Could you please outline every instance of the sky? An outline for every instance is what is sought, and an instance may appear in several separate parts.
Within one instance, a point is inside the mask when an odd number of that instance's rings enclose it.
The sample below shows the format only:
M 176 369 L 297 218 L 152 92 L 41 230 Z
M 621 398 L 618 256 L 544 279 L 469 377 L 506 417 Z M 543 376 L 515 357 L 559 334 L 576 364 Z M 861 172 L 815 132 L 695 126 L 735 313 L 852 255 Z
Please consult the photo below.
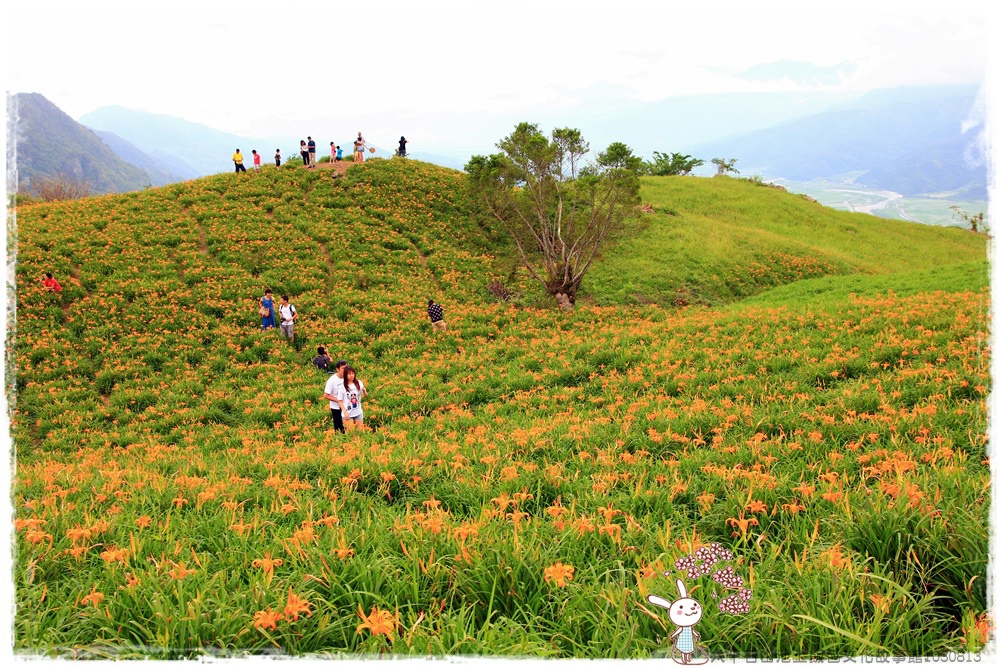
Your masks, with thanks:
M 686 95 L 773 90 L 859 90 L 907 84 L 981 82 L 985 77 L 989 12 L 984 1 L 956 0 L 945 3 L 847 0 L 822 4 L 785 1 L 684 3 L 619 0 L 611 3 L 517 0 L 479 2 L 375 0 L 256 2 L 173 0 L 167 3 L 126 0 L 33 0 L 5 9 L 4 49 L 8 92 L 39 92 L 75 119 L 101 106 L 115 105 L 178 117 L 242 136 L 300 135 L 305 127 L 362 125 L 370 143 L 392 145 L 404 126 L 412 147 L 447 150 L 494 143 L 498 138 L 489 118 L 573 117 L 592 104 L 629 105 Z M 741 75 L 752 67 L 791 60 L 823 70 L 841 66 L 844 74 L 835 84 L 803 84 L 788 79 L 754 80 Z M 445 125 L 432 121 L 447 116 Z
M 995 12 L 985 1 L 847 0 L 835 2 L 709 0 L 705 2 L 494 0 L 475 2 L 444 0 L 291 0 L 266 2 L 215 0 L 22 0 L 1 10 L 2 75 L 6 92 L 39 92 L 73 118 L 109 104 L 174 116 L 232 133 L 250 136 L 298 135 L 318 123 L 343 126 L 352 134 L 363 121 L 370 143 L 392 146 L 402 124 L 413 146 L 446 151 L 495 143 L 494 118 L 567 117 L 567 124 L 593 104 L 628 106 L 679 96 L 778 90 L 864 91 L 884 86 L 987 82 L 989 110 L 995 107 L 997 53 Z M 800 79 L 760 77 L 788 60 Z M 0 621 L 0 652 L 10 647 L 10 624 Z M 0 548 L 0 572 L 10 572 L 10 551 Z M 990 135 L 996 147 L 1000 138 L 994 124 Z M 10 467 L 0 466 L 8 489 Z M 10 526 L 8 504 L 1 527 Z M 448 118 L 444 129 L 434 118 Z

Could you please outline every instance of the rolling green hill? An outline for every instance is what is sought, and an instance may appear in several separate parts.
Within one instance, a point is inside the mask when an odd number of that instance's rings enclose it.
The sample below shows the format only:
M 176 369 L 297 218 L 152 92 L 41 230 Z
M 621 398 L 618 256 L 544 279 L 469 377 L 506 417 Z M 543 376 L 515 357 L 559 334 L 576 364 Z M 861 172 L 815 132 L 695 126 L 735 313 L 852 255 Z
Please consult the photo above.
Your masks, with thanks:
M 260 174 L 224 174 L 143 191 L 17 209 L 16 324 L 9 353 L 15 473 L 14 650 L 49 656 L 186 658 L 200 656 L 376 654 L 648 658 L 669 648 L 670 619 L 645 596 L 674 597 L 681 577 L 704 608 L 700 643 L 709 656 L 819 658 L 866 655 L 923 656 L 981 650 L 985 643 L 990 490 L 986 400 L 991 387 L 985 238 L 958 230 L 906 224 L 828 210 L 798 196 L 734 179 L 648 178 L 642 196 L 654 206 L 635 239 L 607 250 L 573 313 L 555 309 L 504 257 L 503 237 L 476 223 L 458 172 L 410 160 L 369 160 L 336 179 L 331 170 L 265 167 Z M 309 364 L 319 344 L 353 364 L 367 388 L 362 429 L 335 433 L 323 392 L 328 375 Z M 256 302 L 266 286 L 290 296 L 299 313 L 294 344 L 262 329 Z M 425 310 L 428 297 L 444 304 L 447 331 L 432 333 Z M 485 287 L 500 277 L 521 297 L 498 303 Z M 43 271 L 55 272 L 65 290 L 50 294 L 40 285 Z
M 838 211 L 778 189 L 760 186 L 745 178 L 645 177 L 641 198 L 653 205 L 654 213 L 646 216 L 644 228 L 631 242 L 609 249 L 584 280 L 583 298 L 602 305 L 639 303 L 719 305 L 802 279 L 831 275 L 904 273 L 959 263 L 985 261 L 986 237 L 955 228 L 939 228 Z

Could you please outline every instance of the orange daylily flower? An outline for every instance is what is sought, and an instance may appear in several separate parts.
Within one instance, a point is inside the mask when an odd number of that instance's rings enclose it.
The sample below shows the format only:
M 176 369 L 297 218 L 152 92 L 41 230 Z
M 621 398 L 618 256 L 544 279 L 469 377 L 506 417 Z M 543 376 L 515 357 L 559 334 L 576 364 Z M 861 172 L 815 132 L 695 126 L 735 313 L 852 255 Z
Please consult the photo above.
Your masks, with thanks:
M 800 504 L 796 501 L 794 501 L 791 503 L 782 504 L 782 508 L 784 509 L 793 515 L 797 514 L 797 513 L 806 509 L 804 505 Z
M 174 564 L 174 568 L 168 573 L 171 577 L 178 580 L 182 580 L 188 576 L 196 573 L 198 571 L 194 569 L 186 569 L 184 561 Z
M 88 551 L 90 547 L 84 546 L 67 548 L 64 552 L 65 553 L 72 556 L 78 560 L 82 555 Z
M 760 524 L 757 519 L 752 517 L 748 518 L 744 518 L 742 513 L 739 518 L 732 517 L 727 520 L 726 524 L 739 528 L 740 535 L 745 536 L 750 525 L 756 526 Z M 734 531 L 733 536 L 737 535 Z
M 268 581 L 270 581 L 273 576 L 275 567 L 282 565 L 283 562 L 281 558 L 272 559 L 269 552 L 261 559 L 256 559 L 252 562 L 252 566 L 262 568 Z
M 116 562 L 127 562 L 129 555 L 130 555 L 128 549 L 117 549 L 110 547 L 101 553 L 101 557 L 106 563 L 110 564 Z
M 701 504 L 704 509 L 710 509 L 716 498 L 715 494 L 705 491 L 695 498 Z
M 269 607 L 268 609 L 256 612 L 254 616 L 254 627 L 260 630 L 268 629 L 273 630 L 277 630 L 277 622 L 284 618 L 283 613 L 272 611 Z
M 25 535 L 25 540 L 32 544 L 36 544 L 48 540 L 51 546 L 52 539 L 51 535 L 43 531 L 36 529 L 30 529 Z
M 544 581 L 554 583 L 559 587 L 562 588 L 567 586 L 567 582 L 574 578 L 575 567 L 571 565 L 565 565 L 558 561 L 544 570 Z
M 77 527 L 66 530 L 66 535 L 73 543 L 91 538 L 92 532 L 90 529 Z
M 358 610 L 358 614 L 363 621 L 357 627 L 356 634 L 360 634 L 367 628 L 373 636 L 384 635 L 391 641 L 394 639 L 393 634 L 398 624 L 398 619 L 390 612 L 386 610 L 382 610 L 377 607 L 373 607 L 367 616 L 359 604 Z
M 285 617 L 290 621 L 294 621 L 298 620 L 300 612 L 311 616 L 311 607 L 310 603 L 290 590 L 284 613 Z
M 95 587 L 90 594 L 81 598 L 78 604 L 81 606 L 85 606 L 92 603 L 95 608 L 104 600 L 105 594 L 98 592 Z

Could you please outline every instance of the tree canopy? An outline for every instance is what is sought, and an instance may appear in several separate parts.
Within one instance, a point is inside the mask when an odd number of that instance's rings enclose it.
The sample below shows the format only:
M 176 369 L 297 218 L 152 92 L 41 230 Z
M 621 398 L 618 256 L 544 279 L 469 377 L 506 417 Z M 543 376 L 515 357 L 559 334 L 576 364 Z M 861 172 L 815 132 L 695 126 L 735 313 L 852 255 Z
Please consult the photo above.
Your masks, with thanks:
M 644 161 L 621 142 L 613 143 L 592 162 L 584 164 L 583 159 L 591 149 L 578 129 L 562 128 L 553 130 L 550 137 L 545 136 L 536 124 L 522 123 L 496 145 L 502 152 L 488 156 L 476 155 L 465 165 L 470 189 L 487 214 L 501 224 L 516 246 L 520 260 L 527 269 L 565 309 L 571 307 L 584 276 L 600 250 L 609 241 L 627 229 L 629 221 L 637 215 L 639 180 Z
M 655 151 L 653 153 L 653 161 L 647 165 L 651 175 L 688 175 L 694 169 L 704 164 L 704 160 L 694 158 L 690 155 L 683 154 L 675 152 L 666 154 Z

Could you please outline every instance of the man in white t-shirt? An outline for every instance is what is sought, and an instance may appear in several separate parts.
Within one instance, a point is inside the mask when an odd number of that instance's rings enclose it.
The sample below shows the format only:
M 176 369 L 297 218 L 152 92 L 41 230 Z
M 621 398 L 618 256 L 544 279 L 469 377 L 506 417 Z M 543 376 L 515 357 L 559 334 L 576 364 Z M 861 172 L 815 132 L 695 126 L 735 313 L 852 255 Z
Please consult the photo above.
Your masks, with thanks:
M 297 316 L 297 312 L 294 306 L 290 304 L 288 295 L 282 295 L 281 300 L 282 302 L 279 308 L 280 317 L 281 321 L 279 327 L 282 336 L 288 338 L 290 342 L 294 342 L 294 322 Z
M 345 432 L 344 422 L 343 418 L 348 410 L 341 397 L 344 391 L 344 375 L 347 362 L 343 360 L 338 360 L 334 367 L 336 372 L 328 378 L 324 391 L 323 398 L 329 401 L 329 406 L 332 416 L 335 430 L 341 432 Z

